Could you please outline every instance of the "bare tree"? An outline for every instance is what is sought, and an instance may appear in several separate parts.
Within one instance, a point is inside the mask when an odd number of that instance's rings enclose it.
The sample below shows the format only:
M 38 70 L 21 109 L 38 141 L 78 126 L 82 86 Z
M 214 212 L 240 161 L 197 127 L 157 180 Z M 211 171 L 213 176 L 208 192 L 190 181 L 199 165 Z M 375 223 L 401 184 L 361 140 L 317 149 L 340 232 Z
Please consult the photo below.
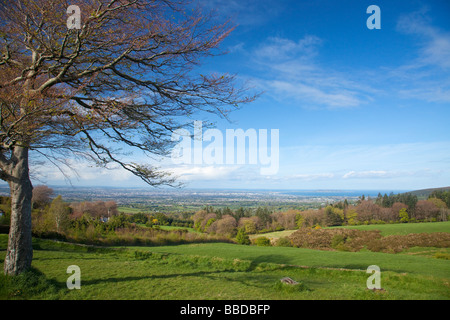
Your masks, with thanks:
M 57 232 L 59 233 L 65 230 L 69 222 L 70 208 L 62 199 L 61 195 L 58 195 L 52 202 L 49 208 L 49 214 L 54 223 Z
M 106 201 L 105 203 L 106 215 L 104 216 L 109 217 L 110 217 L 118 214 L 117 205 L 118 204 L 114 201 Z
M 32 195 L 32 203 L 34 207 L 34 208 L 39 207 L 43 207 L 51 202 L 51 196 L 53 195 L 54 191 L 53 189 L 47 186 L 43 185 L 39 185 L 34 187 L 33 186 Z
M 174 143 L 170 139 L 173 131 L 189 124 L 187 120 L 202 111 L 226 117 L 229 111 L 253 100 L 256 96 L 246 96 L 248 89 L 237 84 L 234 74 L 201 74 L 195 70 L 205 58 L 219 53 L 219 45 L 233 29 L 229 23 L 217 24 L 210 14 L 205 14 L 182 1 L 158 0 L 92 0 L 78 1 L 81 14 L 80 29 L 67 29 L 67 9 L 71 3 L 65 0 L 17 0 L 0 2 L 0 178 L 9 183 L 12 200 L 11 226 L 4 270 L 6 274 L 17 274 L 29 268 L 32 260 L 31 233 L 31 210 L 32 184 L 29 177 L 29 156 L 43 158 L 59 167 L 69 158 L 80 157 L 93 161 L 98 166 L 116 165 L 135 174 L 150 185 L 174 184 L 175 179 L 152 165 L 128 161 L 123 158 L 130 148 L 143 151 L 150 156 L 166 155 Z
M 414 218 L 418 220 L 430 220 L 434 218 L 438 218 L 440 214 L 440 211 L 436 204 L 429 200 L 419 200 L 416 205 L 415 211 L 413 217 Z

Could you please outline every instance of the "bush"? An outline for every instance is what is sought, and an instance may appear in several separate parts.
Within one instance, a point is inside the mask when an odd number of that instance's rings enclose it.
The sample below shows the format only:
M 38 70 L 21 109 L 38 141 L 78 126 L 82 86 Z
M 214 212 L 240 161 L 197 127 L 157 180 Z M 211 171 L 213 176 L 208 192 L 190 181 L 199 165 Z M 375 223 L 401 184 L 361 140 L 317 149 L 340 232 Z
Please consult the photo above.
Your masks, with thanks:
M 239 228 L 238 233 L 237 231 L 236 242 L 239 244 L 245 245 L 249 245 L 251 242 L 248 235 L 245 232 L 244 228 Z
M 33 232 L 33 236 L 36 237 L 44 239 L 49 239 L 62 241 L 66 241 L 67 239 L 65 235 L 61 233 L 59 233 L 55 231 L 44 231 L 42 232 Z
M 400 209 L 399 214 L 400 222 L 405 223 L 409 221 L 409 217 L 406 209 L 405 208 L 401 208 L 403 209 Z
M 292 247 L 292 245 L 291 240 L 287 237 L 281 237 L 275 241 L 275 246 L 282 247 Z
M 439 259 L 450 260 L 450 254 L 446 253 L 438 252 L 434 254 L 434 258 Z
M 293 246 L 298 247 L 323 250 L 332 250 L 359 251 L 370 242 L 381 237 L 380 231 L 376 230 L 366 231 L 368 230 L 356 230 L 339 228 L 331 229 L 320 229 L 302 228 L 291 234 L 289 238 L 292 242 Z
M 436 232 L 434 233 L 421 233 L 402 235 L 391 235 L 383 237 L 367 244 L 368 249 L 375 252 L 379 251 L 391 253 L 397 253 L 412 247 L 437 247 L 446 248 L 450 247 L 450 233 L 442 232 Z
M 338 250 L 342 250 L 346 247 L 344 247 L 346 239 L 347 238 L 343 236 L 345 235 L 338 234 L 336 235 L 334 235 L 331 241 L 331 247 Z
M 269 238 L 265 237 L 259 237 L 254 240 L 254 244 L 258 246 L 271 246 L 271 243 Z
M 403 235 L 391 235 L 382 237 L 379 230 L 356 230 L 336 228 L 337 229 L 321 229 L 317 230 L 304 228 L 297 231 L 291 234 L 290 238 L 294 246 L 298 247 L 323 250 L 333 250 L 358 251 L 365 247 L 373 252 L 378 252 L 397 253 L 412 247 L 440 247 L 445 248 L 450 247 L 450 233 L 443 232 L 427 233 L 419 233 Z

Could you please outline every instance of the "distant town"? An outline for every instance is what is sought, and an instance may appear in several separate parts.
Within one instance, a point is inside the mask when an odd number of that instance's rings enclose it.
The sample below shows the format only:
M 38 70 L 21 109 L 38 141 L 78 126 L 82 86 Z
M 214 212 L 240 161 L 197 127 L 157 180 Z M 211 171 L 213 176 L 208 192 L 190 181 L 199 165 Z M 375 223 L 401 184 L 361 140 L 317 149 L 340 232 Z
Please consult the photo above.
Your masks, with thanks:
M 347 199 L 348 203 L 356 202 L 363 194 L 367 197 L 376 197 L 378 193 L 398 193 L 402 191 L 356 190 L 245 190 L 223 189 L 194 189 L 172 188 L 134 188 L 100 187 L 50 186 L 54 191 L 54 196 L 61 195 L 65 201 L 71 202 L 86 201 L 115 201 L 119 207 L 129 212 L 133 209 L 137 212 L 160 212 L 167 213 L 194 212 L 206 206 L 237 208 L 242 207 L 250 207 L 265 206 L 269 208 L 278 210 L 289 209 L 304 209 L 318 208 Z M 0 195 L 9 196 L 9 186 L 0 186 Z

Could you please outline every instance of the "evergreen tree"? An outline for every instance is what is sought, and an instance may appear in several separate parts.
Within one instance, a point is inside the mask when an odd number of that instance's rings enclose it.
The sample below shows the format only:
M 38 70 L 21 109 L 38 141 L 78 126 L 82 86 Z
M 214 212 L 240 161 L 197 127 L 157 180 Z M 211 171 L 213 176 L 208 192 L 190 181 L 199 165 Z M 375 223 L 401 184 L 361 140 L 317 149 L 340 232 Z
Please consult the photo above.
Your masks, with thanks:
M 338 214 L 337 209 L 336 209 L 331 206 L 327 206 L 325 209 L 325 224 L 328 226 L 338 226 L 342 225 L 343 221 L 342 217 Z
M 237 233 L 236 240 L 238 244 L 247 245 L 248 245 L 251 243 L 249 237 L 246 233 L 244 229 L 245 228 L 239 228 Z

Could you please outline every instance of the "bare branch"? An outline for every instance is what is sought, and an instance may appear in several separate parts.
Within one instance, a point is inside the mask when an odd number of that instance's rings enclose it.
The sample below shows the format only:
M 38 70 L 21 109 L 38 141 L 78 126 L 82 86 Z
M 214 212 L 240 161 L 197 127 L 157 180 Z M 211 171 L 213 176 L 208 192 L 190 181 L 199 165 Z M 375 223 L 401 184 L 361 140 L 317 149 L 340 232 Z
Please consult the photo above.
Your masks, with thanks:
M 151 164 L 138 164 L 121 159 L 121 147 L 126 146 L 153 156 L 167 155 L 173 145 L 171 133 L 186 125 L 186 120 L 200 113 L 207 113 L 228 119 L 229 112 L 255 99 L 257 94 L 247 95 L 247 87 L 237 87 L 235 75 L 197 75 L 194 71 L 204 59 L 220 53 L 219 44 L 234 30 L 230 23 L 215 24 L 211 15 L 204 15 L 198 10 L 188 11 L 184 1 L 124 0 L 87 0 L 79 3 L 83 18 L 80 30 L 66 30 L 66 10 L 69 3 L 65 0 L 17 0 L 0 2 L 0 74 L 0 145 L 5 152 L 0 152 L 0 169 L 8 165 L 8 150 L 17 146 L 26 147 L 59 169 L 57 159 L 82 155 L 101 167 L 114 163 L 152 185 L 174 184 L 174 179 Z

